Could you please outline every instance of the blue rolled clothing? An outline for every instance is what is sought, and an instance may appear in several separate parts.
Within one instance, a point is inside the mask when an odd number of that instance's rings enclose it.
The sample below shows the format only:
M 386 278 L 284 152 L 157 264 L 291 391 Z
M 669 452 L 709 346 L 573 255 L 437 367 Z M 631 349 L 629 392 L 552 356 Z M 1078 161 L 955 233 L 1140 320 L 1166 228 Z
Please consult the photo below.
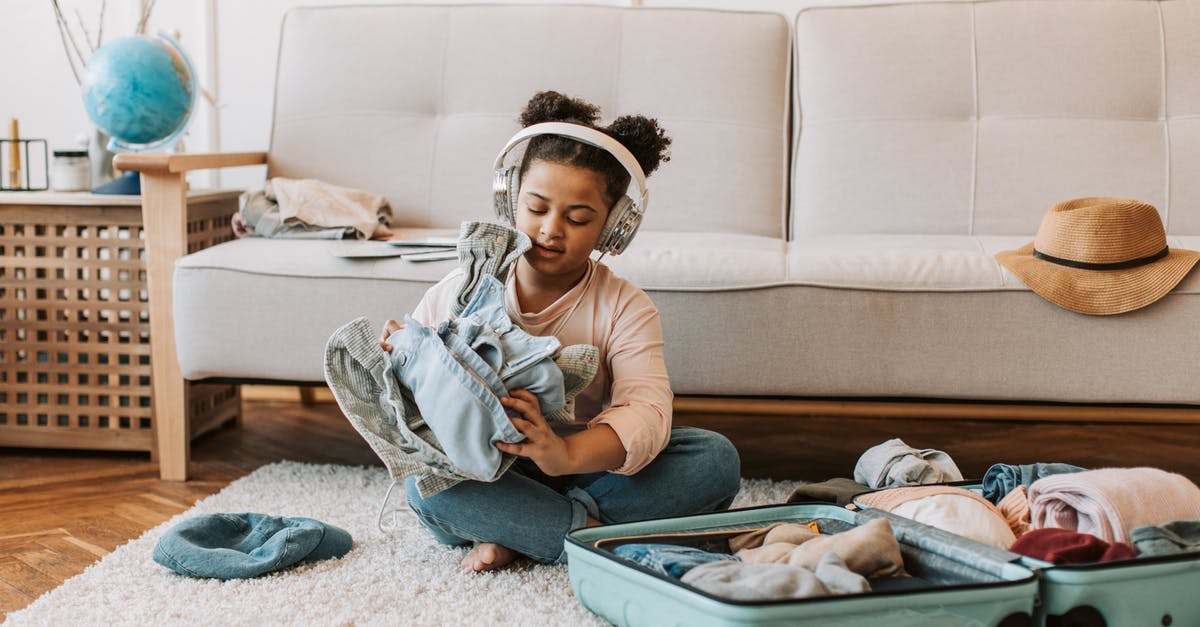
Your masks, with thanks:
M 495 445 L 499 442 L 516 443 L 525 439 L 508 418 L 521 415 L 507 410 L 498 399 L 509 396 L 509 390 L 525 389 L 537 397 L 543 416 L 559 411 L 565 404 L 563 373 L 553 359 L 561 344 L 555 337 L 534 337 L 512 322 L 505 309 L 503 285 L 493 276 L 483 276 L 475 293 L 460 316 L 431 329 L 406 316 L 404 327 L 390 336 L 392 372 L 410 393 L 425 423 L 430 428 L 448 459 L 467 477 L 482 481 L 494 481 L 502 471 L 503 454 Z
M 717 561 L 741 561 L 734 555 L 706 551 L 693 547 L 662 543 L 634 543 L 619 546 L 612 552 L 617 556 L 637 563 L 655 572 L 678 579 L 698 565 Z
M 1023 485 L 1027 488 L 1038 479 L 1051 475 L 1082 472 L 1084 468 L 1065 463 L 1040 463 L 1013 465 L 1000 463 L 994 464 L 986 471 L 982 480 L 982 496 L 994 504 L 998 504 L 1005 496 L 1019 485 Z

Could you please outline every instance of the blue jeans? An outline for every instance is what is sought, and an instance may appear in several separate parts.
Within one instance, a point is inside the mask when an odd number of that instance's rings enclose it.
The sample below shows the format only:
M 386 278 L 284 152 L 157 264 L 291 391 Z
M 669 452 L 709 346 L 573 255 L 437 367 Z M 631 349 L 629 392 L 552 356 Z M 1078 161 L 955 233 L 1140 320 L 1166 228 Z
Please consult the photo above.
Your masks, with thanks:
M 533 336 L 512 322 L 505 310 L 502 284 L 493 277 L 483 276 L 476 293 L 460 317 L 431 329 L 406 316 L 404 327 L 388 336 L 393 371 L 401 384 L 409 390 L 425 422 L 437 438 L 442 450 L 459 473 L 479 480 L 490 481 L 506 469 L 505 457 L 494 445 L 498 442 L 516 443 L 526 439 L 513 425 L 499 398 L 508 396 L 508 389 L 526 389 L 537 397 L 544 416 L 563 408 L 565 402 L 563 373 L 551 357 L 561 346 L 557 338 Z
M 737 451 L 727 438 L 715 432 L 689 427 L 673 427 L 667 446 L 651 463 L 632 476 L 603 472 L 548 478 L 526 459 L 521 459 L 495 482 L 466 481 L 423 499 L 416 490 L 414 476 L 405 480 L 408 505 L 440 543 L 459 546 L 479 542 L 497 543 L 545 564 L 565 562 L 564 538 L 571 531 L 586 526 L 587 516 L 609 523 L 687 515 L 727 509 L 740 488 L 740 461 Z

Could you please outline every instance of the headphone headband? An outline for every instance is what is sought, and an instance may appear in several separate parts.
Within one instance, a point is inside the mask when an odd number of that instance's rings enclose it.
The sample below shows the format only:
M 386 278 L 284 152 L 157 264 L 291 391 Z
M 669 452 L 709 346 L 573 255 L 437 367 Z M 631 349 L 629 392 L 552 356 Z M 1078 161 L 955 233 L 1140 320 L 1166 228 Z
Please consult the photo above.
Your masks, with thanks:
M 493 170 L 501 170 L 507 154 L 520 144 L 540 135 L 557 135 L 567 137 L 606 151 L 619 161 L 637 185 L 639 202 L 638 206 L 644 210 L 647 199 L 646 176 L 634 156 L 623 144 L 603 132 L 587 126 L 566 122 L 545 122 L 531 125 L 521 130 L 511 138 L 497 156 Z

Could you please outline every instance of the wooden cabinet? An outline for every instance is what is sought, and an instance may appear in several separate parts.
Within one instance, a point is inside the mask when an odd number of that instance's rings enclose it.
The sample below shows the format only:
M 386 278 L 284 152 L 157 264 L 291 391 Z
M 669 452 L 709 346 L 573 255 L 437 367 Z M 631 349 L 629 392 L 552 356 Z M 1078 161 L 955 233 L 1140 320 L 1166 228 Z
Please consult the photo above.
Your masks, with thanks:
M 54 192 L 0 192 L 0 446 L 154 451 L 156 447 L 151 358 L 152 335 L 145 238 L 140 197 Z M 186 246 L 189 253 L 233 238 L 228 219 L 237 209 L 238 192 L 194 191 L 187 193 Z M 226 384 L 188 384 L 186 395 L 192 437 L 240 416 L 239 387 Z

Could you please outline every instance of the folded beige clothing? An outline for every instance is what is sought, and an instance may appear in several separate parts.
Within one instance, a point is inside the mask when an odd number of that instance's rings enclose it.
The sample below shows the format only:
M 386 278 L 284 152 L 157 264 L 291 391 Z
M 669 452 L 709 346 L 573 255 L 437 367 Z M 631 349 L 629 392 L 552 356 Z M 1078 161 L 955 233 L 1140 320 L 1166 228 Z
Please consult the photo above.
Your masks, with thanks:
M 1033 528 L 1056 527 L 1093 535 L 1109 542 L 1132 543 L 1130 532 L 1136 527 L 1165 524 L 1176 520 L 1200 520 L 1200 488 L 1186 477 L 1154 468 L 1140 467 L 1136 468 L 1108 468 L 1045 477 L 1034 482 L 1029 488 L 1029 504 Z
M 782 563 L 815 570 L 825 554 L 834 553 L 842 559 L 850 570 L 868 578 L 905 574 L 899 546 L 889 523 L 882 519 L 873 519 L 866 524 L 834 534 L 817 534 L 805 525 L 785 524 L 743 535 L 755 535 L 762 540 L 755 545 L 753 537 L 748 544 L 735 538 L 730 540 L 731 547 L 744 546 L 734 554 L 746 563 Z
M 906 502 L 892 510 L 894 514 L 1001 549 L 1009 549 L 1016 541 L 1016 536 L 1005 518 L 996 511 L 994 507 L 986 507 L 977 501 L 954 494 L 940 494 Z
M 381 225 L 391 225 L 392 211 L 387 199 L 383 196 L 356 189 L 338 186 L 316 179 L 291 179 L 276 177 L 269 180 L 266 192 L 268 198 L 273 197 L 279 205 L 280 219 L 286 223 L 290 221 L 321 227 L 353 227 L 361 239 L 370 239 Z
M 826 553 L 815 570 L 774 563 L 746 563 L 735 561 L 709 562 L 693 568 L 683 575 L 681 581 L 717 596 L 739 600 L 772 600 L 798 598 L 806 598 L 870 592 L 870 585 L 861 575 L 851 572 L 835 553 Z
M 993 546 L 1006 549 L 1016 541 L 1016 532 L 1012 528 L 1008 518 L 994 505 L 978 494 L 964 488 L 949 486 L 928 485 L 892 488 L 857 496 L 856 500 L 861 504 L 886 511 Z
M 787 523 L 774 523 L 766 527 L 736 536 L 729 540 L 730 549 L 735 553 L 744 549 L 752 549 L 768 544 L 783 542 L 794 544 L 800 544 L 819 535 L 817 531 L 813 529 L 811 524 Z

